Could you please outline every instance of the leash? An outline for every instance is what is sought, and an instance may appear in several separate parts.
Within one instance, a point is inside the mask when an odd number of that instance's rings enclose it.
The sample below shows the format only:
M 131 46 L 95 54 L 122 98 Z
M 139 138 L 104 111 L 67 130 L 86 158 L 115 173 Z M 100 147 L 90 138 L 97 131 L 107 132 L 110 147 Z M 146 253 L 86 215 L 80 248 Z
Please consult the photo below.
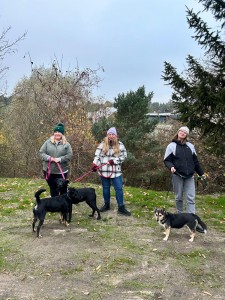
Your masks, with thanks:
M 60 164 L 58 161 L 57 163 L 56 163 L 60 171 L 63 178 L 64 180 L 65 178 L 65 177 Z
M 82 179 L 94 171 L 92 170 L 89 171 L 85 173 L 81 176 L 73 181 L 74 182 L 78 182 L 82 180 Z M 108 164 L 108 162 L 106 163 L 96 167 L 96 170 L 98 170 L 104 166 Z M 100 175 L 104 177 L 104 176 L 100 173 L 100 172 L 99 170 Z M 112 173 L 111 173 L 109 177 L 110 177 L 111 177 Z M 107 177 L 105 177 L 105 178 L 109 178 Z M 112 171 L 113 173 L 113 170 Z
M 49 160 L 48 163 L 47 168 L 46 175 L 45 179 L 48 180 L 50 176 L 51 160 Z M 55 163 L 57 164 L 58 168 L 59 169 L 61 174 L 64 180 L 65 178 L 65 177 L 60 164 L 59 162 Z
M 49 160 L 47 166 L 46 175 L 45 179 L 48 180 L 50 176 L 50 170 L 51 160 Z
M 74 182 L 78 182 L 82 180 L 82 179 L 94 171 L 92 170 L 89 171 L 85 173 L 81 176 L 73 181 Z M 46 175 L 45 179 L 48 180 L 50 176 L 50 172 L 51 162 L 49 159 L 47 167 Z M 64 180 L 65 178 L 65 177 L 61 167 L 60 163 L 56 163 L 58 167 L 63 178 Z M 101 172 L 99 170 L 99 174 L 105 178 L 110 178 L 113 172 L 113 165 L 112 167 L 112 171 L 110 175 L 108 176 L 103 176 Z M 97 170 L 101 169 L 103 166 L 108 165 L 108 162 L 106 163 L 96 167 Z
M 80 181 L 89 174 L 93 172 L 91 169 L 90 171 L 89 171 L 85 173 L 81 176 L 78 178 L 73 181 L 75 182 L 79 182 Z
M 199 186 L 199 182 L 202 182 L 203 189 L 207 188 L 208 184 L 208 174 L 206 174 L 202 176 L 197 176 L 196 181 L 196 185 L 198 189 Z
M 180 174 L 180 173 L 176 171 L 177 172 L 172 173 L 176 175 L 177 175 L 183 179 L 188 179 L 192 177 L 193 177 L 193 175 L 189 176 L 185 176 Z
M 187 179 L 193 177 L 191 176 L 192 177 L 188 176 L 181 175 L 179 172 L 175 171 L 177 172 L 171 173 L 170 180 L 171 182 L 172 180 L 172 175 L 174 174 L 178 176 L 183 179 Z M 168 187 L 165 198 L 164 205 L 165 210 L 166 208 L 166 202 L 167 202 L 170 190 L 170 185 L 168 185 Z
M 98 170 L 99 174 L 103 177 L 106 178 L 110 178 L 112 176 L 114 168 L 113 169 L 114 165 L 112 165 L 112 171 L 109 176 L 105 176 L 99 171 L 101 170 Z M 101 167 L 108 164 L 107 162 L 106 164 L 99 166 Z M 98 167 L 97 169 L 99 169 Z
M 166 209 L 166 203 L 168 199 L 169 194 L 171 187 L 172 175 L 171 173 L 170 180 L 170 184 L 168 184 L 168 188 L 167 189 L 165 198 L 164 203 L 164 209 Z
M 196 178 L 196 183 L 196 184 L 197 189 L 199 185 L 199 181 L 201 181 L 203 185 L 203 188 L 206 188 L 208 186 L 208 182 L 207 180 L 208 176 L 206 173 L 205 175 L 199 176 L 199 175 L 196 177 L 195 176 L 194 174 L 194 178 Z M 176 171 L 174 174 L 177 175 L 183 179 L 188 179 L 192 177 L 193 176 L 184 176 L 180 174 L 180 173 Z
M 165 199 L 164 204 L 164 208 L 166 208 L 166 202 L 167 202 L 170 189 L 169 187 L 168 190 L 167 190 Z

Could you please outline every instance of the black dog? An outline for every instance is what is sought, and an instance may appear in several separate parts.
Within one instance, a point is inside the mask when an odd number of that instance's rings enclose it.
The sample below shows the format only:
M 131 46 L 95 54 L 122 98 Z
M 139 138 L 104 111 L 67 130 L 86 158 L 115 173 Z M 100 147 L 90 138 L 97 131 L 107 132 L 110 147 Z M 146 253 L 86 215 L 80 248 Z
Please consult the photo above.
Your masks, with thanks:
M 70 181 L 66 179 L 61 178 L 57 178 L 56 181 L 57 189 L 61 195 L 62 194 L 63 194 L 64 191 L 68 189 L 68 186 Z
M 61 195 L 67 192 L 68 188 L 69 180 L 61 178 L 56 178 L 55 180 L 57 188 L 58 193 Z
M 96 201 L 96 196 L 95 189 L 93 188 L 69 188 L 69 190 L 74 191 L 74 194 L 71 198 L 73 204 L 77 204 L 84 201 L 92 208 L 92 214 L 88 215 L 92 218 L 97 210 L 98 217 L 97 215 L 97 220 L 100 220 L 101 218 L 100 211 L 97 206 Z M 65 187 L 65 184 L 68 188 L 69 181 L 62 178 L 58 178 L 60 179 L 57 179 L 57 185 L 59 190 L 63 190 L 61 189 Z M 71 221 L 71 220 L 72 219 L 68 220 Z
M 44 222 L 45 217 L 47 212 L 60 212 L 62 217 L 62 221 L 67 227 L 68 225 L 69 219 L 71 219 L 72 211 L 72 202 L 71 197 L 75 198 L 77 197 L 77 193 L 76 191 L 72 191 L 69 189 L 67 193 L 59 196 L 40 199 L 40 194 L 45 191 L 47 190 L 43 189 L 39 189 L 35 194 L 36 201 L 36 205 L 33 209 L 33 215 L 34 215 L 32 227 L 33 228 L 33 232 L 35 232 L 35 225 L 38 219 L 39 219 L 39 223 L 37 227 L 37 237 L 41 237 L 40 233 L 40 229 Z
M 156 208 L 154 211 L 155 217 L 157 221 L 160 225 L 164 227 L 165 231 L 165 233 L 164 231 L 165 236 L 163 240 L 167 241 L 170 233 L 171 228 L 175 228 L 179 229 L 185 226 L 186 225 L 189 229 L 191 233 L 191 237 L 188 241 L 193 242 L 196 232 L 197 231 L 201 233 L 207 233 L 207 227 L 205 223 L 200 219 L 200 217 L 195 214 L 191 213 L 185 213 L 173 214 L 168 212 L 164 209 L 160 209 Z

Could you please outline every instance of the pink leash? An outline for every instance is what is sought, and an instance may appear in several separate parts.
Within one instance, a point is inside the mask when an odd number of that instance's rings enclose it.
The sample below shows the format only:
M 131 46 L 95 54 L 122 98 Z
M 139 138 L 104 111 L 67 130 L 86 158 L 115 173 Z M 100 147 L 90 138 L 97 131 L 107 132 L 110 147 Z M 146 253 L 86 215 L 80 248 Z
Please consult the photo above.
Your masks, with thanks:
M 112 171 L 110 175 L 108 176 L 104 176 L 100 171 L 99 169 L 99 173 L 102 177 L 106 178 L 110 178 L 111 177 L 113 172 L 113 167 L 114 167 L 112 164 Z M 101 168 L 103 166 L 109 164 L 107 163 L 105 164 L 104 164 L 99 167 L 97 167 L 97 169 Z
M 50 170 L 51 164 L 51 160 L 48 161 L 46 176 L 46 180 L 48 180 L 50 176 Z M 65 177 L 61 167 L 60 163 L 56 162 L 58 163 L 56 163 L 58 167 L 63 178 L 64 180 L 65 178 Z
M 78 178 L 73 181 L 75 182 L 79 182 L 80 181 L 89 174 L 93 172 L 92 170 L 89 171 L 85 173 L 85 174 Z
M 93 172 L 92 170 L 91 170 L 87 172 L 83 175 L 75 180 L 73 181 L 76 182 L 80 181 L 89 174 Z M 101 165 L 95 168 L 97 169 L 97 170 L 108 164 L 109 163 L 106 163 Z M 111 176 L 112 175 L 113 171 L 113 165 L 112 168 L 112 173 L 110 175 L 110 176 L 106 177 L 101 174 L 99 170 L 100 175 L 106 178 L 112 177 Z
M 47 181 L 50 176 L 50 173 L 51 161 L 49 160 L 48 162 L 46 175 L 46 179 Z M 78 182 L 80 181 L 89 174 L 93 172 L 92 170 L 91 170 L 87 172 L 80 177 L 75 180 L 74 181 L 74 182 Z M 61 167 L 59 163 L 56 163 L 60 171 L 63 178 L 64 180 L 65 178 L 65 177 Z M 113 165 L 112 167 L 112 171 L 110 175 L 108 176 L 103 176 L 101 172 L 99 170 L 100 175 L 104 177 L 105 178 L 110 178 L 113 172 Z M 95 168 L 97 169 L 97 170 L 108 164 L 109 163 L 106 163 L 101 165 Z

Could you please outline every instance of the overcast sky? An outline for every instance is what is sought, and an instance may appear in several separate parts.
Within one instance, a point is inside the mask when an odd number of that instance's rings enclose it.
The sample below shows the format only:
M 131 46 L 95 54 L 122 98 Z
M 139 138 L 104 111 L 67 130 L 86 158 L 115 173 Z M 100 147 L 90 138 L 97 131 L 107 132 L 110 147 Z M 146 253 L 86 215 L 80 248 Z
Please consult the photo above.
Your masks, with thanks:
M 74 68 L 78 65 L 80 69 L 85 68 L 97 69 L 101 65 L 106 72 L 98 72 L 102 80 L 99 88 L 93 92 L 95 96 L 102 96 L 111 101 L 120 93 L 124 93 L 135 90 L 143 84 L 146 88 L 146 92 L 154 92 L 153 102 L 168 102 L 171 95 L 171 90 L 161 78 L 164 67 L 164 61 L 170 62 L 180 71 L 184 70 L 187 55 L 191 54 L 197 58 L 203 56 L 203 51 L 191 37 L 194 32 L 188 28 L 186 18 L 185 5 L 197 12 L 203 7 L 195 0 L 55 0 L 0 0 L 0 30 L 11 26 L 12 28 L 7 36 L 10 42 L 27 31 L 26 38 L 18 44 L 16 53 L 7 57 L 3 62 L 10 68 L 5 79 L 8 84 L 8 96 L 21 78 L 31 75 L 29 55 L 36 66 L 50 67 L 52 61 L 56 58 L 61 62 L 64 71 Z

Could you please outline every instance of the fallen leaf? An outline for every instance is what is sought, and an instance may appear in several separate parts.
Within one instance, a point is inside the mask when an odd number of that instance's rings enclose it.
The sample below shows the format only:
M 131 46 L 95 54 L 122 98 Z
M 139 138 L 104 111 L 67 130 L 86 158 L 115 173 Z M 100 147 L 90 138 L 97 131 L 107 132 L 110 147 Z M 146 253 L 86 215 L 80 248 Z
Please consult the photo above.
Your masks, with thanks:
M 208 295 L 211 296 L 213 295 L 206 291 L 203 291 L 203 293 Z

